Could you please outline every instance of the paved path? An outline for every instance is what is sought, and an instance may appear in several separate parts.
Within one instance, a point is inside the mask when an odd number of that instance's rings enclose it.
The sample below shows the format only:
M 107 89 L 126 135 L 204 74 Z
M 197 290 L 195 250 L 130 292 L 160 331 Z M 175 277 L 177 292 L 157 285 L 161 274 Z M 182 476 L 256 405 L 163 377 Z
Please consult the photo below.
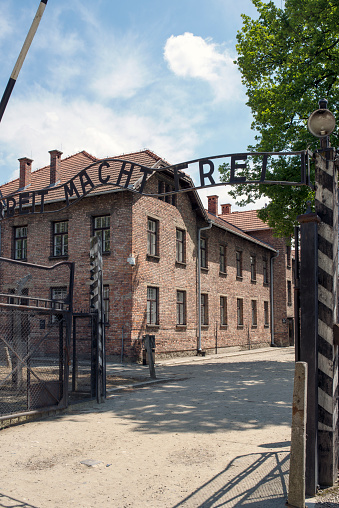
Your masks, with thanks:
M 185 508 L 239 507 L 262 508 L 284 507 L 287 498 L 291 411 L 294 369 L 294 348 L 269 348 L 264 350 L 180 360 L 162 361 L 156 368 L 158 378 L 165 378 L 166 382 L 112 393 L 104 405 L 93 403 L 72 408 L 67 414 L 7 429 L 0 432 L 2 459 L 0 466 L 0 506 L 44 507 Z M 109 365 L 110 373 L 147 375 L 149 367 Z M 87 460 L 99 462 L 94 467 L 82 463 Z

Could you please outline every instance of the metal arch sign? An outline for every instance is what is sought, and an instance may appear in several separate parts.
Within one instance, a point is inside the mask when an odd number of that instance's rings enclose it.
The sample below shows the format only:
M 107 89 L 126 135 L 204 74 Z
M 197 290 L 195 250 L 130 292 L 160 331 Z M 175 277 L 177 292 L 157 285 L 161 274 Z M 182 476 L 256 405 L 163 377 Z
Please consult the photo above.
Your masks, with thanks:
M 310 167 L 309 160 L 311 153 L 307 150 L 294 152 L 260 152 L 227 154 L 197 159 L 174 165 L 160 168 L 152 168 L 130 161 L 118 158 L 109 158 L 97 161 L 82 169 L 79 173 L 63 184 L 50 186 L 43 189 L 30 191 L 26 188 L 4 196 L 0 193 L 0 219 L 12 217 L 17 214 L 22 215 L 52 213 L 62 210 L 77 202 L 97 188 L 105 186 L 112 186 L 149 196 L 158 197 L 183 192 L 221 186 L 239 184 L 252 184 L 306 186 L 313 187 L 310 181 Z M 301 161 L 300 172 L 300 181 L 295 182 L 266 180 L 267 163 L 269 158 L 276 156 L 299 156 Z M 162 193 L 145 193 L 144 189 L 148 176 L 155 172 L 169 171 L 173 171 L 174 183 L 174 190 Z M 180 176 L 180 171 L 198 163 L 199 171 L 200 185 L 182 189 L 179 184 Z M 259 180 L 246 180 L 246 177 L 237 175 L 238 170 L 246 169 L 248 157 L 261 158 L 261 174 Z M 230 158 L 230 179 L 226 182 L 216 182 L 214 178 L 215 160 Z M 46 202 L 60 202 L 65 203 L 62 207 L 51 210 L 45 210 Z M 131 188 L 130 183 L 131 179 L 138 171 L 139 183 L 138 188 Z M 113 169 L 112 164 L 114 164 L 114 176 L 109 171 Z

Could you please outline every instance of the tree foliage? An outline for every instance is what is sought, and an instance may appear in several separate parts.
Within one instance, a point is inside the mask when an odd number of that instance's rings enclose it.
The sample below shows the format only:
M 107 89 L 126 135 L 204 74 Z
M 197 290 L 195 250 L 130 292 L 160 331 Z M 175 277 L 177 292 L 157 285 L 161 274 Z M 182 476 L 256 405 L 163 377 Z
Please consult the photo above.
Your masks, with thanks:
M 312 111 L 318 108 L 318 100 L 325 97 L 328 101 L 328 107 L 334 114 L 338 123 L 339 100 L 339 0 L 286 0 L 284 8 L 277 7 L 272 1 L 265 3 L 260 0 L 252 0 L 258 12 L 258 19 L 253 19 L 244 14 L 242 28 L 237 35 L 237 46 L 238 58 L 236 62 L 242 74 L 242 82 L 246 86 L 248 99 L 247 104 L 252 109 L 253 119 L 252 128 L 256 131 L 255 144 L 248 147 L 248 151 L 297 151 L 307 149 L 316 150 L 320 143 L 307 131 L 307 120 Z M 306 208 L 306 201 L 313 198 L 312 193 L 308 187 L 288 187 L 260 185 L 253 187 L 243 185 L 232 188 L 230 194 L 236 198 L 240 198 L 239 204 L 246 204 L 266 195 L 270 202 L 267 207 L 259 212 L 259 216 L 275 229 L 275 233 L 280 236 L 289 236 L 293 230 L 297 215 L 304 212 Z M 300 162 L 293 157 L 287 158 L 280 157 L 272 162 L 266 179 L 299 181 L 300 177 Z M 243 172 L 249 180 L 259 179 L 260 166 L 255 160 Z M 229 168 L 224 164 L 219 168 L 225 182 L 229 177 Z M 331 140 L 332 146 L 338 146 L 338 135 L 332 133 Z

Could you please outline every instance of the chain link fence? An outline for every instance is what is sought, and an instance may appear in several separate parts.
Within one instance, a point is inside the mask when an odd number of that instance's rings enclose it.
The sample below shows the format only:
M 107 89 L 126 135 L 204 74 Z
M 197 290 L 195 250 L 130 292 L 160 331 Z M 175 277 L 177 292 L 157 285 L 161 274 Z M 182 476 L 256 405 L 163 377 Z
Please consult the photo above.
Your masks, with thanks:
M 46 267 L 0 258 L 0 419 L 32 411 L 40 411 L 52 408 L 66 406 L 68 395 L 68 374 L 74 264 L 64 262 L 50 267 Z

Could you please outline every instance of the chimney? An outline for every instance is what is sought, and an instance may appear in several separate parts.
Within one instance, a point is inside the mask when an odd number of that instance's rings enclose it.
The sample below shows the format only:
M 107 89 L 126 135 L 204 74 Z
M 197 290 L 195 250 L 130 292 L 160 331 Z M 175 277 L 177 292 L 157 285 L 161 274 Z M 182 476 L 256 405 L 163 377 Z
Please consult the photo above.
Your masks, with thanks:
M 60 164 L 62 152 L 61 152 L 57 150 L 51 150 L 53 151 L 49 151 L 50 155 L 50 185 L 53 185 L 57 183 L 60 179 Z
M 33 160 L 30 159 L 25 157 L 24 158 L 18 159 L 20 163 L 19 189 L 22 189 L 28 186 L 31 182 L 31 165 L 33 161 Z
M 216 216 L 217 216 L 218 210 L 218 196 L 216 195 L 212 195 L 214 196 L 208 196 L 208 212 Z
M 231 214 L 231 204 L 222 204 L 221 207 L 222 211 L 221 215 L 224 215 Z

